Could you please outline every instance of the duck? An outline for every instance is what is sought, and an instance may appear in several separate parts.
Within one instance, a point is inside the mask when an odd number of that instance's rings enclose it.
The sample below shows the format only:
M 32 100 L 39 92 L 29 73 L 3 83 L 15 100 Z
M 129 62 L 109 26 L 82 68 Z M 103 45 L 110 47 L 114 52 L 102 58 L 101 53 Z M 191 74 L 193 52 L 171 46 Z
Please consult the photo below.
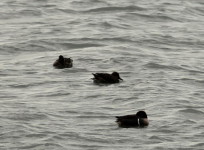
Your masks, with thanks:
M 120 78 L 119 73 L 117 72 L 113 72 L 112 74 L 106 73 L 92 73 L 94 77 L 95 78 L 92 78 L 95 83 L 119 83 L 121 79 L 122 80 L 124 79 Z
M 73 60 L 70 58 L 66 58 L 61 55 L 60 55 L 58 59 L 53 63 L 53 66 L 56 68 L 61 68 L 59 69 L 66 68 L 71 68 L 73 65 Z
M 144 111 L 139 111 L 135 114 L 122 116 L 116 116 L 117 120 L 116 118 L 116 123 L 121 127 L 133 127 L 144 126 L 148 126 L 149 124 L 146 112 Z

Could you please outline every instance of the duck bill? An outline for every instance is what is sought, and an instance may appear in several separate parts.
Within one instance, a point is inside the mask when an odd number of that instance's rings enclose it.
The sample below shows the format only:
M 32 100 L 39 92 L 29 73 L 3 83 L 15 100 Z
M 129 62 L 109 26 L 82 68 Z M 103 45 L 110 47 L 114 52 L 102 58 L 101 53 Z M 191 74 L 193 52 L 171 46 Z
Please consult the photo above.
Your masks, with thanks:
M 119 77 L 119 80 L 123 80 L 123 79 Z

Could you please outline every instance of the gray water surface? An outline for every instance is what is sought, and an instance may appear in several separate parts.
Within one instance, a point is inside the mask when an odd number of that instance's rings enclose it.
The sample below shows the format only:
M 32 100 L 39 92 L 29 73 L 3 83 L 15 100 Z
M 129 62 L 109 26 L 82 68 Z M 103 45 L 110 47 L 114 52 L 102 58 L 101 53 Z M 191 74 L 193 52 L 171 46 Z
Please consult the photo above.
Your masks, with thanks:
M 204 4 L 203 0 L 170 0 L 142 0 L 138 1 L 132 0 L 63 0 L 59 1 L 55 0 L 1 0 L 0 5 L 0 76 L 1 80 L 0 89 L 0 150 L 54 150 L 106 150 L 128 150 L 132 149 L 143 150 L 200 150 L 204 149 L 204 100 L 204 39 Z M 146 111 L 150 123 L 148 127 L 142 128 L 119 128 L 115 122 L 115 116 L 133 114 L 140 110 Z M 97 85 L 92 82 L 92 73 L 99 72 L 110 73 L 117 70 L 124 81 L 118 84 L 106 85 Z M 72 58 L 74 62 L 73 68 L 55 69 L 52 65 L 59 55 Z

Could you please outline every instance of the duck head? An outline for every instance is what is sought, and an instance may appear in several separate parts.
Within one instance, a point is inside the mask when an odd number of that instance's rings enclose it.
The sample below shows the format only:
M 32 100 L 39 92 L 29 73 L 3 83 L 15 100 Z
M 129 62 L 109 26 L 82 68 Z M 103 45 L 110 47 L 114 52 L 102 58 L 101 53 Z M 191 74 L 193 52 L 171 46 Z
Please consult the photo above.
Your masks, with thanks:
M 116 77 L 120 80 L 124 80 L 122 78 L 121 79 L 118 72 L 113 72 L 112 75 Z
M 59 61 L 63 66 L 64 64 L 64 58 L 61 54 L 59 57 Z
M 147 116 L 146 112 L 142 111 L 140 111 L 136 113 L 136 117 L 137 116 L 141 118 L 147 118 Z
M 139 117 L 138 121 L 138 125 L 139 124 L 143 126 L 145 126 L 149 125 L 148 118 L 147 120 L 147 115 L 144 111 L 140 111 L 136 113 L 136 116 Z

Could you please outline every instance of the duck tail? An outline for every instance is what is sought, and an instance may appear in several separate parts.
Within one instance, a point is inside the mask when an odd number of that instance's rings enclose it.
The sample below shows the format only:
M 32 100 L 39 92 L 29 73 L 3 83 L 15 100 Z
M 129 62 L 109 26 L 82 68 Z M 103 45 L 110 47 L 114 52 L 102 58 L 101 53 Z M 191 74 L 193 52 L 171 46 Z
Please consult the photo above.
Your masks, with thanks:
M 93 73 L 91 74 L 95 77 L 93 78 L 97 78 L 97 75 Z
M 117 120 L 115 121 L 120 127 L 122 124 L 122 123 L 116 115 Z
M 116 117 L 116 121 L 117 123 L 120 122 L 120 117 L 118 116 L 114 116 Z

